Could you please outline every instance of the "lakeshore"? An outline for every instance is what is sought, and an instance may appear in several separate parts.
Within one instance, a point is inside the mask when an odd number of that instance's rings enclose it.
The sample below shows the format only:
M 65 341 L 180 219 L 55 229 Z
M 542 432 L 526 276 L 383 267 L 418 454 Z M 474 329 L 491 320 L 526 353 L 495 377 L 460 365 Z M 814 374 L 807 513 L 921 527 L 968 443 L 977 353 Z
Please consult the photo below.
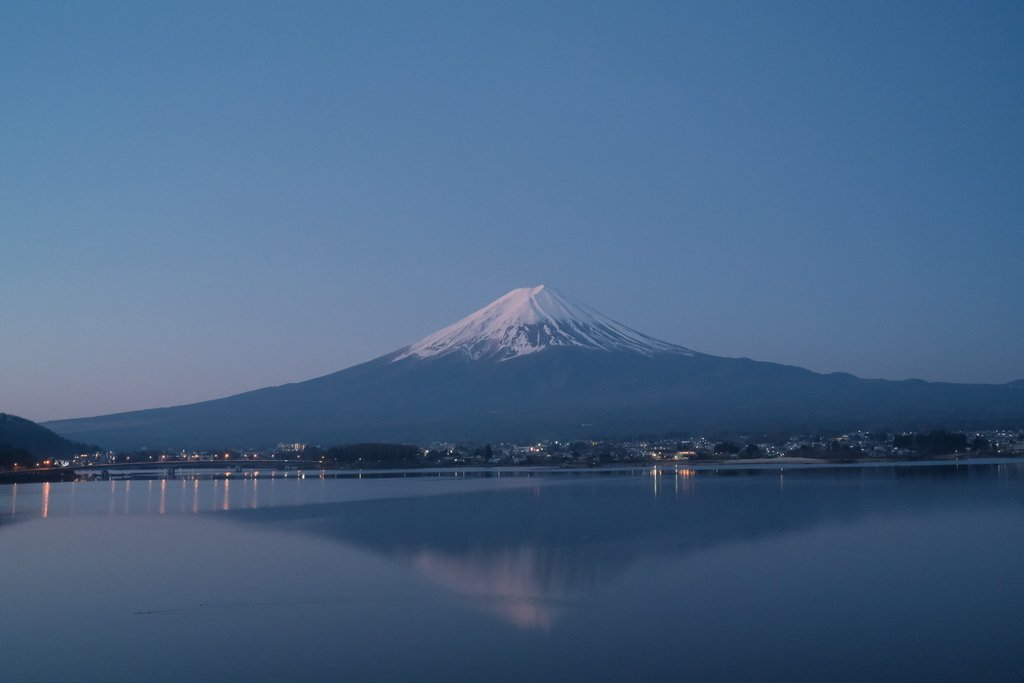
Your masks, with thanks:
M 1024 462 L 1020 456 L 1000 457 L 949 454 L 926 458 L 893 460 L 876 458 L 836 459 L 789 457 L 678 461 L 654 461 L 633 464 L 585 465 L 570 464 L 503 466 L 498 465 L 397 467 L 335 468 L 320 467 L 299 461 L 285 461 L 265 462 L 243 461 L 229 465 L 222 462 L 138 463 L 30 469 L 0 472 L 0 485 L 21 483 L 68 482 L 93 480 L 128 479 L 224 478 L 249 476 L 335 478 L 364 478 L 388 476 L 511 476 L 538 473 L 608 473 L 654 469 L 704 471 L 711 470 L 906 467 L 938 466 L 956 464 L 1011 464 Z

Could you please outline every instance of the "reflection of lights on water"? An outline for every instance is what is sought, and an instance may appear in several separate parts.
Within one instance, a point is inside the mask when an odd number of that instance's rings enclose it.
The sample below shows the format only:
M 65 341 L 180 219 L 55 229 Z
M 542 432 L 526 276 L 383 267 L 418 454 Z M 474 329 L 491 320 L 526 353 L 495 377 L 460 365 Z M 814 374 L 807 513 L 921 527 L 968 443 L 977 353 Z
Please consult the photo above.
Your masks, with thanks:
M 130 513 L 130 496 L 131 480 L 127 479 L 125 482 L 125 491 L 124 514 L 127 515 Z
M 198 478 L 193 480 L 193 496 L 192 511 L 194 514 L 198 513 L 199 509 L 198 495 L 199 491 L 199 482 Z
M 676 483 L 676 494 L 678 498 L 680 487 L 680 481 L 683 495 L 688 495 L 692 493 L 695 487 L 697 471 L 689 468 L 682 468 L 676 471 L 677 475 L 675 479 Z
M 12 486 L 12 493 L 11 500 L 12 504 L 11 511 L 11 515 L 12 517 L 16 515 L 16 504 L 17 498 L 18 484 L 14 483 Z
M 163 516 L 166 512 L 166 490 L 167 480 L 162 478 L 160 489 L 159 514 Z
M 229 494 L 230 486 L 230 479 L 225 478 L 224 483 L 224 491 L 222 507 L 222 511 L 228 511 L 230 508 Z
M 42 487 L 42 509 L 41 514 L 42 518 L 47 518 L 48 514 L 50 491 L 50 482 L 45 482 Z

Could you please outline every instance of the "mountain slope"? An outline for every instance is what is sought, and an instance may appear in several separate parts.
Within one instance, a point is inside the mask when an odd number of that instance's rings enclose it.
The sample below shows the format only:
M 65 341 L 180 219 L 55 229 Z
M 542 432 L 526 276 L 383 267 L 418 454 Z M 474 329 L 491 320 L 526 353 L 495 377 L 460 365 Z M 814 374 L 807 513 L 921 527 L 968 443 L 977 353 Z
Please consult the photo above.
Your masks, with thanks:
M 288 440 L 327 444 L 366 440 L 516 440 L 720 430 L 788 430 L 955 427 L 1013 425 L 1024 423 L 1024 388 L 1019 385 L 965 385 L 903 381 L 864 380 L 843 373 L 824 375 L 799 368 L 749 360 L 716 357 L 650 338 L 544 287 L 515 290 L 463 320 L 398 351 L 324 377 L 190 405 L 49 423 L 58 433 L 115 448 L 261 446 Z
M 50 430 L 29 420 L 12 415 L 0 413 L 0 467 L 9 466 L 16 462 L 24 464 L 48 457 L 66 457 L 96 449 L 89 446 L 72 442 L 56 434 Z

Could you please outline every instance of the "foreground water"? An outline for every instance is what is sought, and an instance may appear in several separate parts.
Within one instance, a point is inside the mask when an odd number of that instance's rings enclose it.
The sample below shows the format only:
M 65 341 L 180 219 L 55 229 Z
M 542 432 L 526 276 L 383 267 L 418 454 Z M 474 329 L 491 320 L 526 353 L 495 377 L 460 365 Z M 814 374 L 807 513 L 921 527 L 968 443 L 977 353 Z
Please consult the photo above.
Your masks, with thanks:
M 309 478 L 90 482 L 0 486 L 0 681 L 231 680 L 536 680 L 1021 681 L 1024 670 L 1024 465 L 1006 463 L 964 466 L 726 471 L 659 470 L 493 477 L 438 476 L 351 480 Z

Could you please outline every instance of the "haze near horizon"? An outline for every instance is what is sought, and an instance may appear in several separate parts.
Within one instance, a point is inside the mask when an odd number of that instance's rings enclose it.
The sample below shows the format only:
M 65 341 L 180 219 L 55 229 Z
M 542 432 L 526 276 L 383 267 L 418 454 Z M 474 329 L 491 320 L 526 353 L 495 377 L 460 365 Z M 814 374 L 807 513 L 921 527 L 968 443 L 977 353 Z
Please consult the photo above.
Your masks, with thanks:
M 323 375 L 401 348 L 461 318 L 514 288 L 546 282 L 643 334 L 705 353 L 747 357 L 869 377 L 999 383 L 1024 378 L 1024 323 L 1020 314 L 1024 144 L 1024 8 L 1004 3 L 793 4 L 775 5 L 581 3 L 560 5 L 264 3 L 93 4 L 12 2 L 0 5 L 0 92 L 7 93 L 0 129 L 0 289 L 6 334 L 0 336 L 0 410 L 40 421 L 186 403 Z

